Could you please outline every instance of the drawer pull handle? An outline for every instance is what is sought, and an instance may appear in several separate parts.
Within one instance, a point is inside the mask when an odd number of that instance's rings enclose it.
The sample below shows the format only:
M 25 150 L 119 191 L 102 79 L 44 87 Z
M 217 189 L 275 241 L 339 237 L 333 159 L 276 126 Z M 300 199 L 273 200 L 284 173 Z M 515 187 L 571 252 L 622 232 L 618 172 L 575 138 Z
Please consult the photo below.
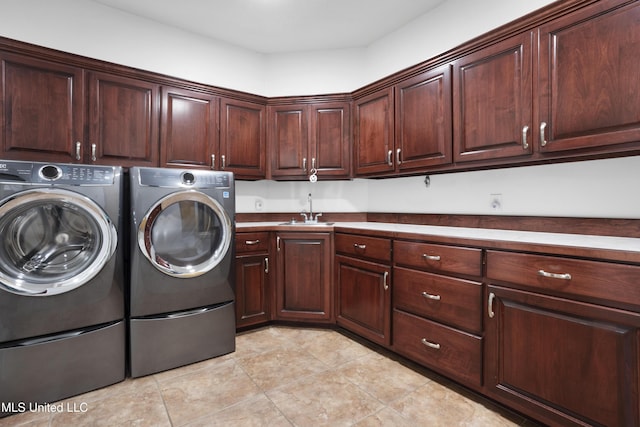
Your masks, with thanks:
M 366 244 L 354 244 L 354 248 L 362 250 L 365 250 L 366 248 Z
M 442 258 L 438 255 L 433 255 L 423 254 L 422 256 L 425 260 L 436 261 L 440 261 L 441 259 Z
M 428 299 L 434 300 L 438 301 L 441 300 L 441 296 L 439 295 L 430 294 L 426 292 L 422 292 L 422 296 Z
M 555 273 L 547 272 L 543 270 L 538 270 L 538 275 L 543 277 L 564 280 L 571 280 L 572 278 L 571 274 L 567 273 Z
M 256 245 L 260 243 L 260 240 L 258 239 L 254 240 L 246 240 L 245 243 L 247 245 Z
M 388 281 L 389 273 L 390 272 L 386 271 L 384 272 L 383 283 L 383 287 L 385 291 L 389 289 Z
M 422 338 L 421 341 L 425 346 L 438 350 L 440 349 L 440 344 L 431 342 L 429 341 L 424 338 Z
M 264 259 L 265 266 L 264 273 L 267 274 L 269 273 L 269 259 L 270 258 L 266 257 Z

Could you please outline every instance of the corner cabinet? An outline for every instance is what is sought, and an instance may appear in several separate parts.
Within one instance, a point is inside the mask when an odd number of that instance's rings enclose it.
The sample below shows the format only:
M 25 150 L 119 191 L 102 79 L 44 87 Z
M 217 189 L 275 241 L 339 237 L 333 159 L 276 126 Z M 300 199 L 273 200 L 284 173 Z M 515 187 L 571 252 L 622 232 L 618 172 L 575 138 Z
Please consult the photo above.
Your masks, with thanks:
M 335 234 L 335 247 L 336 253 L 335 264 L 336 302 L 336 323 L 345 328 L 376 343 L 386 346 L 391 344 L 391 239 L 339 233 Z
M 270 176 L 275 179 L 306 179 L 315 171 L 319 179 L 328 178 L 334 179 L 349 178 L 351 173 L 350 116 L 350 103 L 342 101 L 305 104 L 273 105 L 268 107 L 270 167 Z
M 502 402 L 551 425 L 583 425 L 638 426 L 640 413 L 638 396 L 640 380 L 639 372 L 640 314 L 626 309 L 640 307 L 640 288 L 638 282 L 640 267 L 541 255 L 488 251 L 487 256 L 488 295 L 487 300 L 485 373 L 487 393 Z
M 333 306 L 332 265 L 333 256 L 332 234 L 321 232 L 292 232 L 276 232 L 276 309 L 275 316 L 277 320 L 288 320 L 317 323 L 334 323 Z

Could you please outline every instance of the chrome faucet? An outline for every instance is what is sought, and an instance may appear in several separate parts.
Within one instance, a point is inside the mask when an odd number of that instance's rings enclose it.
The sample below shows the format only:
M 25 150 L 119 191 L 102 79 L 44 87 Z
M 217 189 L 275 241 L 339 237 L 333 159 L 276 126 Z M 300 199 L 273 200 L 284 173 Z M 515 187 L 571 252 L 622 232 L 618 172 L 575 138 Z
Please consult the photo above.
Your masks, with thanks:
M 312 196 L 310 192 L 308 195 L 309 212 L 307 215 L 307 213 L 303 211 L 299 214 L 304 217 L 304 222 L 307 223 L 317 223 L 318 221 L 318 217 L 322 216 L 322 213 L 317 213 L 314 218 L 314 216 L 312 204 Z

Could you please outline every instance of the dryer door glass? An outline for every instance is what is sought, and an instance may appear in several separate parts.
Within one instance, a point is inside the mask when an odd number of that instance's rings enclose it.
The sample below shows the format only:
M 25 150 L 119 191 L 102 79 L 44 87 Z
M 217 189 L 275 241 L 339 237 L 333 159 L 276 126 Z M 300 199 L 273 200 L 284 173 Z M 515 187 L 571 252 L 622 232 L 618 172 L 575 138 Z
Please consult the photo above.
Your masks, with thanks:
M 0 287 L 17 294 L 40 296 L 54 295 L 72 290 L 86 283 L 100 271 L 112 256 L 117 245 L 117 234 L 114 226 L 104 211 L 93 201 L 77 193 L 60 189 L 38 189 L 18 193 L 0 202 Z
M 156 203 L 147 213 L 141 222 L 138 232 L 138 241 L 140 249 L 151 263 L 162 272 L 174 277 L 196 277 L 209 271 L 219 264 L 230 248 L 232 229 L 231 220 L 222 207 L 216 200 L 203 193 L 196 191 L 182 191 L 168 196 Z

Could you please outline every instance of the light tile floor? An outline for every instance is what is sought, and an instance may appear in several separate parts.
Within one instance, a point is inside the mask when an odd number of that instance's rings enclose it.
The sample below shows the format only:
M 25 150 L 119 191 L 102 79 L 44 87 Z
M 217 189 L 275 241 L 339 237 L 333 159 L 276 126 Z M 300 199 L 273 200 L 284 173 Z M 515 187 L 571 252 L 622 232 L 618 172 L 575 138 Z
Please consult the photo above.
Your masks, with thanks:
M 497 406 L 428 371 L 399 360 L 392 354 L 374 350 L 336 331 L 323 329 L 271 326 L 238 335 L 234 353 L 150 376 L 132 379 L 63 401 L 65 410 L 60 413 L 26 413 L 0 419 L 0 426 L 180 426 L 395 426 L 532 426 L 536 424 Z

